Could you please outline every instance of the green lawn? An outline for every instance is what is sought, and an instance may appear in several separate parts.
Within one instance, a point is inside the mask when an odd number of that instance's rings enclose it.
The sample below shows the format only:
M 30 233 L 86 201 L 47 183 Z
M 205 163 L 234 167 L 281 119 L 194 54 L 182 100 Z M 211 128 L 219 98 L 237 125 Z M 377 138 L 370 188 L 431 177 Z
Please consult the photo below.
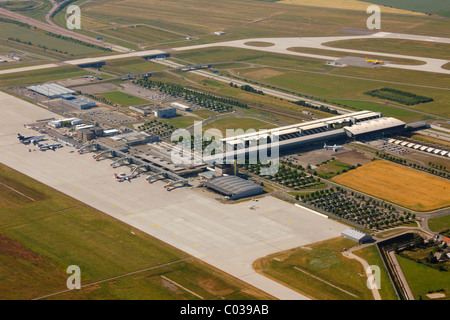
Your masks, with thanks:
M 354 108 L 358 110 L 368 110 L 376 112 L 382 112 L 383 116 L 390 117 L 394 117 L 406 122 L 410 122 L 415 121 L 427 119 L 430 117 L 428 116 L 414 111 L 409 108 L 399 108 L 381 103 L 370 102 L 362 101 L 342 100 L 334 99 L 330 99 L 326 101 L 333 103 L 348 106 Z
M 429 219 L 428 224 L 429 227 L 431 231 L 435 232 L 439 232 L 444 230 L 446 229 L 450 229 L 450 215 L 449 215 L 441 217 Z
M 398 299 L 394 289 L 392 285 L 388 274 L 385 268 L 382 260 L 375 245 L 371 245 L 362 249 L 352 252 L 356 255 L 366 260 L 370 265 L 374 265 L 380 267 L 381 276 L 379 292 L 383 300 L 396 300 Z
M 0 87 L 12 86 L 25 85 L 37 83 L 42 83 L 50 81 L 54 81 L 64 79 L 77 77 L 81 77 L 85 75 L 93 75 L 93 73 L 86 71 L 79 67 L 75 66 L 67 66 L 62 67 L 57 67 L 39 70 L 25 72 L 2 75 L 0 78 Z
M 372 292 L 366 287 L 366 277 L 360 275 L 365 273 L 362 266 L 358 261 L 346 258 L 340 252 L 344 249 L 352 246 L 356 243 L 350 240 L 342 238 L 336 238 L 321 242 L 275 254 L 265 257 L 256 261 L 254 265 L 255 270 L 267 276 L 293 288 L 308 296 L 320 300 L 373 300 Z M 296 267 L 307 272 L 309 275 L 294 268 Z M 318 280 L 310 275 L 320 278 L 322 281 Z M 339 287 L 340 289 L 334 287 L 329 284 Z
M 99 96 L 103 97 L 108 100 L 116 104 L 127 107 L 129 106 L 138 105 L 149 104 L 150 102 L 148 101 L 135 96 L 130 95 L 119 91 L 112 91 L 114 92 L 110 92 L 99 94 Z
M 69 265 L 78 265 L 81 270 L 81 284 L 83 285 L 136 271 L 154 267 L 154 269 L 94 285 L 61 295 L 50 297 L 60 299 L 199 299 L 186 290 L 166 282 L 163 276 L 196 293 L 206 299 L 270 299 L 267 295 L 195 259 L 180 262 L 190 256 L 136 229 L 5 166 L 0 165 L 0 181 L 33 199 L 33 201 L 8 188 L 0 189 L 0 280 L 1 286 L 0 299 L 31 299 L 66 290 L 66 281 L 69 276 L 65 271 Z M 169 266 L 159 267 L 159 265 L 172 262 Z
M 335 176 L 340 173 L 344 170 L 348 171 L 352 166 L 343 162 L 336 160 L 335 160 L 330 161 L 330 162 L 320 166 L 320 167 L 316 169 L 318 176 L 322 178 L 329 179 Z
M 226 117 L 228 118 L 223 118 L 215 121 L 203 127 L 204 130 L 213 129 L 217 129 L 221 131 L 224 137 L 226 136 L 226 130 L 229 129 L 237 130 L 238 129 L 242 129 L 246 131 L 250 129 L 254 129 L 257 131 L 263 129 L 269 129 L 274 127 L 274 125 L 260 120 L 256 119 L 241 117 Z
M 402 270 L 411 289 L 416 300 L 422 299 L 429 300 L 429 298 L 425 295 L 431 291 L 443 289 L 443 293 L 447 296 L 444 299 L 448 300 L 450 293 L 450 278 L 447 272 L 437 270 L 403 257 L 396 255 Z

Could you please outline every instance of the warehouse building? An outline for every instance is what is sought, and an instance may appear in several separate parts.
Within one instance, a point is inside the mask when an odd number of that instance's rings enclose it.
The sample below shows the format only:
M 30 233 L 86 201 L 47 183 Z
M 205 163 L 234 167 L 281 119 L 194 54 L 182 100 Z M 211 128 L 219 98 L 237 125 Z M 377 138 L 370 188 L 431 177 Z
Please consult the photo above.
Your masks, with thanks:
M 74 98 L 76 99 L 66 100 L 65 99 L 65 103 L 75 107 L 82 110 L 93 108 L 98 106 L 96 104 L 94 101 L 84 98 Z
M 53 83 L 48 83 L 50 84 L 45 84 L 41 85 L 26 87 L 30 90 L 45 96 L 48 98 L 52 99 L 59 98 L 66 95 L 71 95 L 75 93 L 75 91 Z
M 264 192 L 262 187 L 251 181 L 246 180 L 235 176 L 221 176 L 202 183 L 202 185 L 214 191 L 227 197 L 231 200 L 254 196 L 261 194 Z
M 341 234 L 342 237 L 349 239 L 358 243 L 363 243 L 370 242 L 372 239 L 373 238 L 369 235 L 365 233 L 358 230 L 351 228 L 344 230 Z

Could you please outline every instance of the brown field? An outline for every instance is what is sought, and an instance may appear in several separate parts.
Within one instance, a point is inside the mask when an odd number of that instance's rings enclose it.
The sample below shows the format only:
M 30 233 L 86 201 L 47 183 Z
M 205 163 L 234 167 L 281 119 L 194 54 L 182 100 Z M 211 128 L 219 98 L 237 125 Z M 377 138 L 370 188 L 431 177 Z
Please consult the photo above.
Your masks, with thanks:
M 403 206 L 412 210 L 421 211 L 428 211 L 450 206 L 450 183 L 448 180 L 441 178 L 396 164 L 386 161 L 379 160 L 370 163 L 356 169 L 333 178 L 333 181 L 374 196 Z

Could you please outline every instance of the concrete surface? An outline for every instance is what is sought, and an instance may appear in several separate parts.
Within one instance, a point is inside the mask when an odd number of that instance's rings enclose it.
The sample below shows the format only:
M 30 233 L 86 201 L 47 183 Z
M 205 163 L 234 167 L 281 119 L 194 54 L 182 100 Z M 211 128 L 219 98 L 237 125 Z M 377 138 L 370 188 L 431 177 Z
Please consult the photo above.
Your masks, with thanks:
M 118 183 L 114 178 L 113 173 L 121 171 L 129 172 L 129 168 L 112 169 L 110 159 L 96 162 L 90 154 L 81 155 L 76 152 L 70 153 L 73 149 L 67 146 L 56 151 L 36 151 L 28 152 L 28 147 L 18 142 L 17 133 L 33 136 L 36 132 L 23 127 L 34 121 L 58 116 L 44 109 L 4 93 L 0 93 L 0 162 L 114 217 L 192 255 L 280 299 L 307 299 L 306 297 L 265 277 L 258 274 L 252 269 L 252 263 L 258 258 L 277 252 L 339 236 L 347 227 L 267 195 L 257 202 L 252 200 L 231 205 L 222 204 L 196 190 L 181 188 L 170 191 L 164 189 L 165 183 L 161 181 L 150 184 L 145 181 L 145 175 L 128 182 Z M 248 209 L 249 205 L 257 205 L 255 210 Z

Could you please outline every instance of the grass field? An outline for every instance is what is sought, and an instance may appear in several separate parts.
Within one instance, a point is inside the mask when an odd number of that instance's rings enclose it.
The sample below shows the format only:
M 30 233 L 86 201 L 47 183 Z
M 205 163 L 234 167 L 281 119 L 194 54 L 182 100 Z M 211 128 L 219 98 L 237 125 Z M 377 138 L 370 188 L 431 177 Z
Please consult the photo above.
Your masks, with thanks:
M 340 58 L 345 57 L 349 57 L 366 58 L 365 55 L 347 52 L 329 50 L 327 49 L 322 49 L 302 47 L 292 47 L 287 49 L 290 51 L 304 53 L 323 55 Z M 422 65 L 426 63 L 418 60 L 407 59 L 388 57 L 380 55 L 376 55 L 376 59 L 382 59 L 382 60 L 397 64 L 410 65 Z M 358 50 L 361 48 L 366 48 L 363 46 L 359 46 Z
M 450 215 L 449 215 L 441 217 L 429 219 L 428 224 L 429 227 L 431 231 L 435 232 L 439 232 L 448 229 L 450 229 Z
M 353 253 L 367 261 L 369 265 L 374 265 L 379 267 L 381 275 L 379 292 L 383 300 L 398 300 L 394 289 L 390 281 L 389 276 L 385 268 L 382 260 L 375 245 L 373 245 L 354 251 Z
M 400 256 L 396 255 L 401 268 L 416 300 L 430 300 L 426 295 L 429 291 L 444 290 L 443 292 L 446 296 L 445 300 L 449 300 L 450 290 L 450 277 L 448 276 L 448 272 L 440 271 Z
M 126 59 L 121 59 L 108 61 L 106 65 L 102 67 L 102 70 L 114 72 L 121 75 L 125 75 L 129 73 L 137 73 L 150 72 L 162 70 L 167 69 L 167 67 L 161 65 L 150 61 L 147 61 L 141 58 L 128 58 Z
M 60 39 L 47 35 L 45 32 L 38 29 L 30 28 L 30 29 L 10 23 L 0 22 L 0 39 L 6 41 L 10 37 L 17 38 L 23 41 L 33 43 L 32 49 L 41 50 L 38 46 L 45 46 L 50 49 L 56 49 L 67 53 L 66 58 L 70 57 L 74 57 L 82 55 L 91 55 L 100 53 L 104 53 L 104 51 L 93 47 L 89 47 L 66 40 Z M 55 52 L 51 50 L 46 51 L 50 53 Z
M 354 108 L 358 110 L 368 110 L 376 112 L 382 112 L 384 116 L 397 118 L 403 121 L 408 122 L 423 120 L 430 118 L 429 116 L 416 112 L 414 110 L 403 108 L 398 108 L 388 105 L 380 103 L 361 101 L 343 100 L 331 99 L 327 101 L 332 103 L 339 104 L 347 106 Z
M 229 117 L 227 118 L 223 118 L 215 121 L 203 127 L 204 130 L 213 129 L 217 129 L 221 131 L 224 137 L 226 136 L 226 129 L 242 129 L 246 131 L 250 129 L 254 129 L 257 131 L 261 129 L 269 129 L 275 127 L 272 124 L 256 119 L 241 117 Z
M 99 94 L 99 96 L 100 96 L 114 103 L 114 104 L 118 104 L 125 107 L 132 106 L 142 105 L 145 104 L 149 104 L 150 102 L 144 99 L 134 96 L 118 91 L 112 91 L 114 92 L 110 92 Z
M 349 170 L 352 166 L 346 163 L 336 160 L 332 160 L 332 161 L 326 164 L 320 166 L 316 171 L 319 177 L 327 179 L 329 179 L 337 175 L 343 171 L 344 170 Z
M 449 59 L 450 44 L 424 41 L 419 41 L 396 39 L 353 39 L 351 40 L 337 41 L 325 43 L 324 45 L 332 47 L 349 49 L 360 50 L 364 48 L 365 51 L 383 52 L 385 53 L 400 54 L 412 56 L 424 57 L 440 59 Z M 395 61 L 391 58 L 384 58 L 387 60 Z
M 117 30 L 112 30 L 119 39 L 126 40 L 127 26 L 145 25 L 149 28 L 154 28 L 167 33 L 193 36 L 195 40 L 180 42 L 184 44 L 191 43 L 195 44 L 242 38 L 260 37 L 337 35 L 343 26 L 350 29 L 362 29 L 366 28 L 367 15 L 366 10 L 368 4 L 361 3 L 363 8 L 361 11 L 349 10 L 332 10 L 325 8 L 292 5 L 283 3 L 268 1 L 253 1 L 229 0 L 225 3 L 217 0 L 190 0 L 172 1 L 150 0 L 144 2 L 137 0 L 114 1 L 100 0 L 93 2 L 88 2 L 83 5 L 83 15 L 89 20 L 103 25 L 107 25 L 114 21 L 117 25 Z M 409 12 L 412 15 L 394 15 L 386 14 L 383 18 L 383 31 L 425 34 L 429 32 L 439 34 L 446 22 L 430 17 Z M 149 30 L 144 29 L 135 31 L 142 34 L 140 38 L 150 38 L 153 33 Z M 211 34 L 218 30 L 223 30 L 227 32 L 226 36 L 222 37 Z M 383 8 L 384 12 L 388 10 L 401 12 L 397 9 Z M 358 1 L 352 1 L 352 6 L 359 3 Z M 110 26 L 106 32 L 112 32 Z M 110 37 L 107 41 L 115 40 Z M 127 8 L 134 8 L 133 12 Z
M 123 277 L 83 288 L 78 291 L 50 297 L 60 299 L 201 299 L 181 287 L 188 289 L 205 299 L 269 299 L 270 297 L 217 270 L 158 240 L 113 218 L 17 172 L 0 164 L 0 213 L 0 254 L 1 282 L 0 299 L 31 299 L 66 290 L 67 266 L 78 265 L 81 270 L 81 284 L 86 285 L 93 282 L 123 275 Z M 165 280 L 162 276 L 176 282 L 179 286 Z M 145 271 L 131 275 L 126 274 L 141 270 Z M 174 263 L 167 266 L 159 267 L 167 263 Z
M 71 78 L 80 77 L 87 75 L 94 75 L 94 74 L 76 66 L 58 67 L 33 71 L 17 73 L 8 74 L 0 76 L 0 86 L 2 87 L 22 85 L 37 83 L 43 83 L 45 82 Z
M 383 160 L 374 161 L 349 172 L 340 175 L 333 178 L 333 181 L 371 195 L 400 205 L 412 210 L 421 211 L 428 211 L 449 206 L 450 202 L 449 192 L 450 188 L 450 183 L 448 180 L 441 178 L 409 168 Z
M 364 273 L 362 265 L 357 261 L 346 258 L 340 253 L 345 248 L 352 247 L 355 243 L 350 240 L 342 238 L 337 238 L 274 254 L 257 260 L 254 264 L 255 270 L 314 299 L 323 300 L 353 300 L 357 299 L 372 300 L 373 296 L 366 286 L 366 277 L 359 276 Z M 321 280 L 316 279 L 313 276 L 320 278 Z M 307 272 L 307 274 L 299 270 Z

